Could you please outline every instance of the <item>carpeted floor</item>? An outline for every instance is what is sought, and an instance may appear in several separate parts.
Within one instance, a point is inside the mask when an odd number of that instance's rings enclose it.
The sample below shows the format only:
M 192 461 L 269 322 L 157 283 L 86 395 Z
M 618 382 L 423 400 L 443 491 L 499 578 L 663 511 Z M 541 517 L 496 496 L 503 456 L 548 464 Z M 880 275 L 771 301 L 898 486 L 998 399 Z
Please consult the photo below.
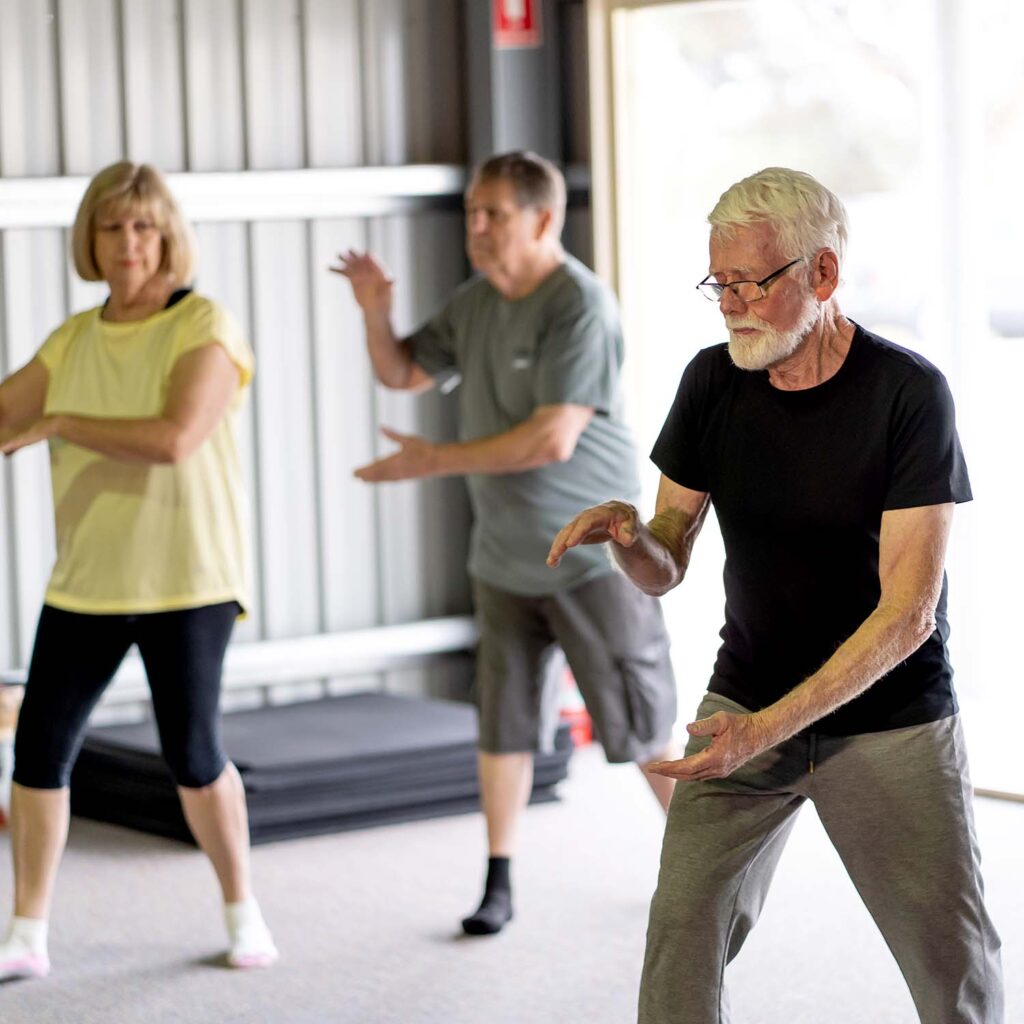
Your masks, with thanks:
M 5 1024 L 257 1024 L 626 1024 L 633 1019 L 649 896 L 655 881 L 661 824 L 658 808 L 634 769 L 607 767 L 593 748 L 576 757 L 562 803 L 529 809 L 517 868 L 517 921 L 498 938 L 469 940 L 456 937 L 457 919 L 472 908 L 480 882 L 483 830 L 471 816 L 267 845 L 254 851 L 258 892 L 283 953 L 282 962 L 270 971 L 240 975 L 221 966 L 222 936 L 213 878 L 200 854 L 176 844 L 76 819 L 58 887 L 51 945 L 54 973 L 47 981 L 0 984 L 0 1020 Z M 764 917 L 729 975 L 735 1024 L 912 1024 L 917 1020 L 899 974 L 809 809 L 805 809 L 780 868 Z M 980 800 L 976 806 L 991 908 L 1003 937 L 1009 992 L 1007 1024 L 1024 1023 L 1024 805 Z M 8 839 L 0 833 L 0 916 L 8 916 L 10 884 Z

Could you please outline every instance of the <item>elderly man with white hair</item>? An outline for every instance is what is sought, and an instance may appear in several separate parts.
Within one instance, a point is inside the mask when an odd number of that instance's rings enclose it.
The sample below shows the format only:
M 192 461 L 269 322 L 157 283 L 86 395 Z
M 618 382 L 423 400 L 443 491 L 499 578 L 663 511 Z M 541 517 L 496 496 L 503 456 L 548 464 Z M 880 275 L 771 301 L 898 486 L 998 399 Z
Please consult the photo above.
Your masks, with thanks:
M 638 1017 L 642 1024 L 720 1024 L 730 1017 L 722 975 L 756 921 L 797 810 L 809 799 L 903 972 L 923 1024 L 997 1024 L 1004 1019 L 999 941 L 985 908 L 966 759 L 947 649 L 945 553 L 954 505 L 972 498 L 946 380 L 929 361 L 862 328 L 842 314 L 835 298 L 847 234 L 845 210 L 834 195 L 806 173 L 770 167 L 730 187 L 710 215 L 710 273 L 697 288 L 721 307 L 730 342 L 700 351 L 688 365 L 652 457 L 663 473 L 653 520 L 644 524 L 632 504 L 614 501 L 586 510 L 559 532 L 548 559 L 552 565 L 577 544 L 606 542 L 623 572 L 644 592 L 661 595 L 681 582 L 709 504 L 713 503 L 725 543 L 725 625 L 709 688 L 691 725 L 686 757 L 650 768 L 678 781 L 666 829 L 658 887 L 652 905 Z

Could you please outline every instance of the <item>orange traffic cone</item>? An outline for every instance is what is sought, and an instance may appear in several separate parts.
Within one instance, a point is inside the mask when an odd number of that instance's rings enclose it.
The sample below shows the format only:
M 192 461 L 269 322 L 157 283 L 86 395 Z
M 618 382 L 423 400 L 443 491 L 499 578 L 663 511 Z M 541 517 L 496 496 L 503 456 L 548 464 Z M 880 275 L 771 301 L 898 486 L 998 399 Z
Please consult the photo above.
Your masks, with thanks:
M 560 720 L 568 724 L 573 742 L 576 747 L 585 746 L 593 741 L 593 724 L 571 670 L 566 668 L 560 703 Z

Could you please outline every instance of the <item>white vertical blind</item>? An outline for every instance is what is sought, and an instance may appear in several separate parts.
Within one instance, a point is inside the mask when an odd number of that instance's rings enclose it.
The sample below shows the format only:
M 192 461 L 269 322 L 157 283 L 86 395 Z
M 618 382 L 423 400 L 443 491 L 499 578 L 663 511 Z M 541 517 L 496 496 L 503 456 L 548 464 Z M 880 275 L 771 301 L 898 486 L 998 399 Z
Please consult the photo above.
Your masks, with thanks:
M 360 5 L 356 0 L 307 0 L 305 7 L 304 34 L 307 149 L 309 166 L 318 167 L 356 166 L 363 162 L 364 111 L 361 100 L 363 63 L 359 31 Z
M 60 124 L 63 131 L 63 167 L 52 170 L 72 174 L 91 174 L 101 167 L 124 157 L 124 141 L 122 37 L 118 3 L 114 0 L 59 0 L 56 7 L 57 15 L 61 110 L 38 111 L 40 125 Z
M 302 64 L 299 5 L 298 0 L 243 0 L 245 15 L 243 39 L 244 59 L 244 85 L 246 100 L 246 126 L 248 142 L 248 167 L 255 168 L 301 167 L 304 163 Z
M 54 21 L 49 4 L 33 0 L 0 0 L 0 101 L 2 108 L 0 119 L 0 174 L 5 176 L 54 173 L 59 166 L 59 129 L 56 56 L 54 44 Z
M 375 491 L 353 477 L 351 470 L 372 460 L 376 449 L 373 388 L 344 387 L 346 381 L 370 379 L 369 360 L 361 340 L 362 322 L 358 308 L 349 300 L 347 283 L 337 276 L 320 273 L 312 276 L 315 293 L 313 328 L 316 402 L 317 472 L 320 485 L 320 528 L 324 626 L 328 630 L 371 625 L 379 619 L 380 585 L 377 561 L 378 533 Z M 333 220 L 314 224 L 311 241 L 311 264 L 320 270 L 334 261 L 339 248 L 366 248 L 365 221 Z
M 365 128 L 365 162 L 372 164 L 400 164 L 408 162 L 408 105 L 406 41 L 403 25 L 406 4 L 401 0 L 376 0 L 363 6 L 361 51 L 363 55 Z
M 309 270 L 306 257 L 304 224 L 282 223 L 252 225 L 253 293 L 253 337 L 258 363 L 255 398 L 261 516 L 260 557 L 263 578 L 260 597 L 268 637 L 277 638 L 319 630 L 318 585 L 318 544 L 312 381 L 307 294 Z
M 236 170 L 245 167 L 245 131 L 239 9 L 237 0 L 184 0 L 185 119 L 188 139 L 188 169 L 195 171 Z
M 44 231 L 9 231 L 4 234 L 2 247 L 5 306 L 5 339 L 7 343 L 7 365 L 14 370 L 28 362 L 37 346 L 63 316 L 64 295 L 60 270 L 63 259 L 62 238 L 60 230 L 48 229 Z M 21 453 L 24 457 L 11 460 L 11 492 L 17 499 L 12 505 L 13 548 L 11 555 L 13 602 L 17 615 L 10 640 L 21 661 L 27 658 L 38 612 L 54 555 L 54 539 L 47 453 L 42 445 Z
M 152 163 L 166 171 L 180 170 L 185 167 L 181 33 L 177 0 L 133 0 L 122 5 L 123 84 L 127 149 L 136 161 Z

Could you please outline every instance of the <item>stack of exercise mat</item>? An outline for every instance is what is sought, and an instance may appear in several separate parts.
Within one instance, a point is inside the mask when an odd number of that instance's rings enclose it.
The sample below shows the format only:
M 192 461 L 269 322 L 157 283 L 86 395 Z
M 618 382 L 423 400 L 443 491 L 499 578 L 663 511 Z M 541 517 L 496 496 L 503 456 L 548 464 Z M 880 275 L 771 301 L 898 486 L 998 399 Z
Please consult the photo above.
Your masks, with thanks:
M 480 806 L 476 770 L 477 715 L 471 706 L 457 702 L 380 693 L 359 693 L 315 701 L 225 714 L 223 721 L 225 749 L 239 770 L 247 795 L 251 837 L 254 843 L 472 811 Z M 72 811 L 81 816 L 191 842 L 171 778 L 161 758 L 153 722 L 93 728 L 87 735 L 72 776 Z M 553 752 L 536 755 L 533 802 L 556 800 L 555 785 L 566 777 L 572 746 L 567 727 L 560 727 Z

